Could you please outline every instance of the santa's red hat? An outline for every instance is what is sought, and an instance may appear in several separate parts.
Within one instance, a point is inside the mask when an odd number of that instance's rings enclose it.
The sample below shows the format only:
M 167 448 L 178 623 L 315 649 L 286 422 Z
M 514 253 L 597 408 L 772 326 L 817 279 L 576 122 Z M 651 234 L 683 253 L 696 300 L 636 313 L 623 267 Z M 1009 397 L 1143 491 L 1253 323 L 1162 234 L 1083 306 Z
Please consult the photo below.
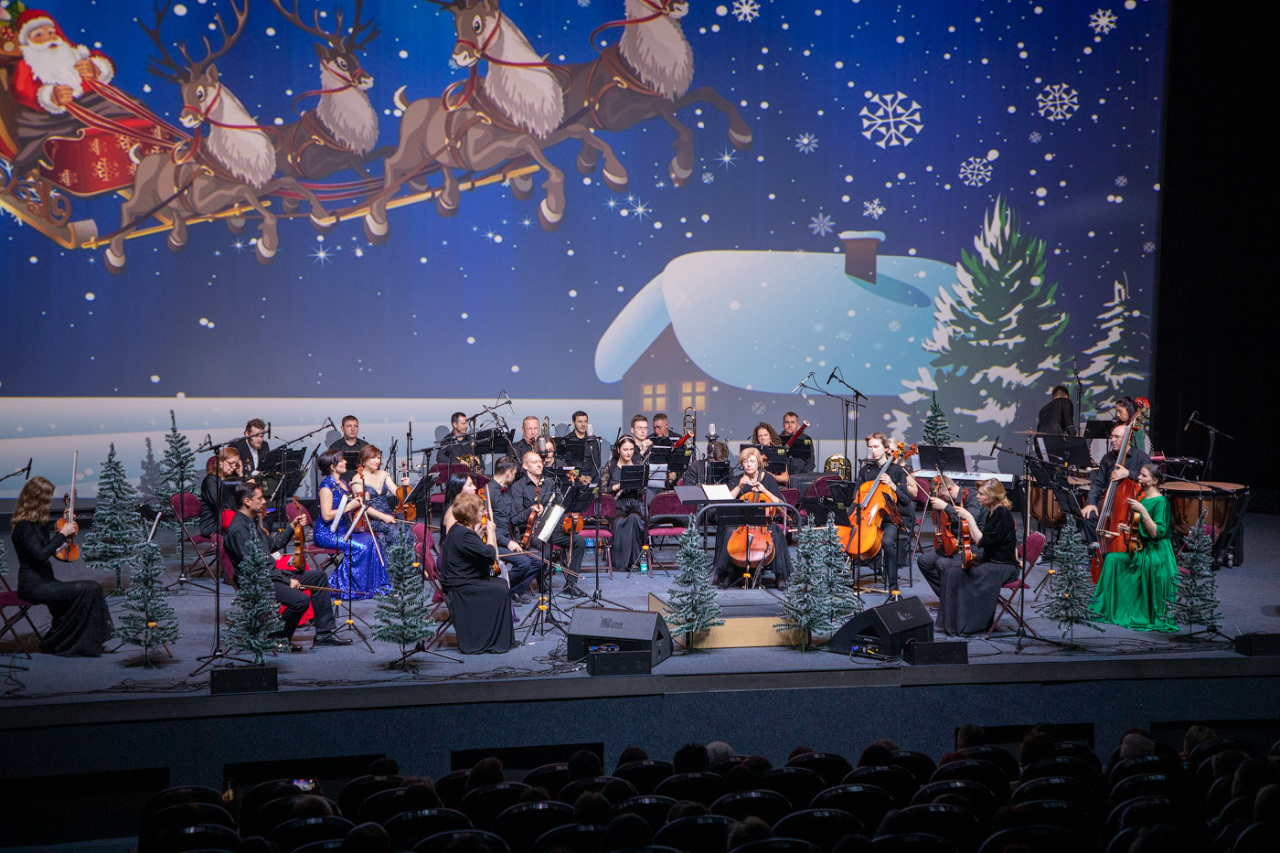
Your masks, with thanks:
M 66 42 L 65 35 L 51 15 L 43 11 L 29 8 L 20 13 L 15 23 L 15 28 L 20 46 L 29 44 L 29 35 L 32 30 L 43 25 L 53 26 L 59 38 Z

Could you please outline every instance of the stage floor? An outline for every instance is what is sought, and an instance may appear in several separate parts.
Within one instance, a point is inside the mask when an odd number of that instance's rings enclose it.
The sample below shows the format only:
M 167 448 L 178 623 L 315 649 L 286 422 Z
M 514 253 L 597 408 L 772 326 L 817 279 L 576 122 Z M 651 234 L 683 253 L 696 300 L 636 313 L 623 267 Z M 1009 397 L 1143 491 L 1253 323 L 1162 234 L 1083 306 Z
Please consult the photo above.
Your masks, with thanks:
M 590 678 L 583 664 L 564 660 L 564 635 L 554 630 L 545 634 L 516 631 L 523 644 L 505 655 L 461 656 L 449 645 L 440 650 L 455 660 L 418 654 L 414 672 L 389 671 L 386 665 L 400 655 L 395 645 L 370 640 L 372 650 L 358 639 L 351 647 L 311 649 L 309 628 L 296 635 L 306 651 L 267 658 L 279 671 L 279 692 L 254 703 L 261 710 L 277 710 L 519 700 L 573 696 L 612 696 L 671 691 L 868 684 L 930 684 L 1193 676 L 1199 673 L 1280 674 L 1280 658 L 1243 658 L 1232 651 L 1229 639 L 1246 632 L 1280 632 L 1280 516 L 1248 515 L 1244 565 L 1218 571 L 1224 637 L 1190 639 L 1185 635 L 1148 634 L 1104 625 L 1102 631 L 1078 628 L 1071 648 L 1052 622 L 1035 614 L 1036 596 L 1026 597 L 1027 622 L 1044 640 L 1018 640 L 1007 617 L 991 640 L 968 638 L 969 666 L 917 666 L 780 647 L 722 649 L 676 654 L 647 677 Z M 19 655 L 12 641 L 0 645 L 0 677 L 4 684 L 0 723 L 36 725 L 49 706 L 59 706 L 59 720 L 96 717 L 108 709 L 94 703 L 111 702 L 111 717 L 144 718 L 177 712 L 183 697 L 209 697 L 209 671 L 191 675 L 211 646 L 214 632 L 214 595 L 186 585 L 171 595 L 182 633 L 169 658 L 161 649 L 152 653 L 159 665 L 149 670 L 137 665 L 141 653 L 128 646 L 96 659 Z M 647 575 L 600 572 L 600 595 L 621 607 L 646 610 L 650 593 L 666 600 L 675 571 Z M 777 605 L 773 592 L 732 590 L 720 593 L 724 604 Z M 904 572 L 902 593 L 934 605 L 936 598 L 916 571 L 913 585 Z M 357 625 L 368 636 L 376 603 L 362 600 L 352 606 Z M 63 578 L 89 577 L 109 585 L 113 581 L 79 563 L 59 568 Z M 865 607 L 873 607 L 887 600 L 883 592 L 866 592 Z M 42 631 L 48 618 L 44 607 L 31 611 Z M 125 598 L 109 598 L 117 623 Z M 1042 563 L 1029 579 L 1037 587 L 1047 569 Z M 564 609 L 590 600 L 555 599 Z M 230 588 L 223 586 L 223 615 L 231 603 Z M 9 581 L 16 584 L 15 560 L 9 555 Z M 588 573 L 581 586 L 592 591 L 595 579 Z M 660 556 L 673 562 L 674 549 L 663 549 Z M 176 555 L 166 578 L 176 578 Z M 5 672 L 4 663 L 28 668 Z M 522 620 L 531 609 L 528 605 L 517 610 Z

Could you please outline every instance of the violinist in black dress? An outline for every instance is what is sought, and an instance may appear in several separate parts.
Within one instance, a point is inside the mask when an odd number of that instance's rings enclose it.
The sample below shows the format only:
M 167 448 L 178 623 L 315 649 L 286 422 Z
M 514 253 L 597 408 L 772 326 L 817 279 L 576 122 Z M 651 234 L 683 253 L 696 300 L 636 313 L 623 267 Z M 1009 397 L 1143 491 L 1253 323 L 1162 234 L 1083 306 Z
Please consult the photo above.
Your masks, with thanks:
M 765 502 L 782 503 L 779 486 L 776 479 L 764 469 L 763 456 L 756 447 L 747 447 L 741 451 L 739 460 L 744 472 L 730 492 L 733 498 L 743 500 L 748 493 L 757 493 Z M 717 526 L 714 568 L 714 582 L 723 589 L 742 576 L 744 570 L 732 563 L 728 549 L 728 544 L 734 529 L 721 520 Z M 778 590 L 785 590 L 792 566 L 784 532 L 777 523 L 768 524 L 774 552 L 772 561 L 752 570 L 758 572 L 773 570 Z
M 243 481 L 242 461 L 239 452 L 232 447 L 223 447 L 218 453 L 214 471 L 206 475 L 201 485 L 200 496 L 201 507 L 199 521 L 200 533 L 205 536 L 212 536 L 223 532 L 237 508 L 235 493 L 237 485 Z
M 956 513 L 969 523 L 975 553 L 973 566 L 968 571 L 956 566 L 942 566 L 936 626 L 945 633 L 954 635 L 971 634 L 985 631 L 993 620 L 1002 586 L 1018 577 L 1020 569 L 1016 552 L 1017 542 L 1012 506 L 999 480 L 991 479 L 978 484 L 978 500 L 989 513 L 981 526 L 974 514 L 964 507 L 956 507 Z
M 95 581 L 57 581 L 50 559 L 75 531 L 75 525 L 65 519 L 56 524 L 49 521 L 54 485 L 44 477 L 34 477 L 26 483 L 20 494 L 11 520 L 12 542 L 19 561 L 18 594 L 23 601 L 48 607 L 52 620 L 51 626 L 40 641 L 41 652 L 63 656 L 101 656 L 105 641 L 114 636 L 114 628 L 103 590 Z
M 483 502 L 475 493 L 466 493 L 459 496 L 453 503 L 452 510 L 454 521 L 444 539 L 441 564 L 441 582 L 448 599 L 459 649 L 463 654 L 506 653 L 514 645 L 514 628 L 508 582 L 493 572 L 497 555 L 493 545 L 484 543 L 480 535 L 485 529 L 481 524 Z M 489 521 L 488 535 L 496 537 L 493 521 Z
M 639 466 L 636 457 L 638 445 L 634 437 L 627 435 L 620 438 L 615 445 L 612 458 L 606 465 L 600 476 L 600 492 L 615 497 L 615 512 L 612 522 L 612 560 L 615 568 L 630 570 L 639 563 L 645 536 L 645 502 L 643 489 L 624 489 L 621 481 L 623 467 Z
M 952 534 L 959 543 L 961 536 L 961 519 L 957 510 L 962 506 L 970 513 L 979 528 L 985 523 L 988 515 L 987 508 L 980 503 L 978 490 L 962 490 L 949 478 L 944 475 L 939 477 L 950 499 L 940 496 L 929 497 L 930 509 L 941 513 L 945 524 L 949 525 Z M 921 551 L 918 560 L 918 569 L 936 595 L 941 595 L 941 581 L 944 573 L 963 568 L 963 556 L 959 551 L 951 556 L 943 554 L 940 543 L 937 547 Z

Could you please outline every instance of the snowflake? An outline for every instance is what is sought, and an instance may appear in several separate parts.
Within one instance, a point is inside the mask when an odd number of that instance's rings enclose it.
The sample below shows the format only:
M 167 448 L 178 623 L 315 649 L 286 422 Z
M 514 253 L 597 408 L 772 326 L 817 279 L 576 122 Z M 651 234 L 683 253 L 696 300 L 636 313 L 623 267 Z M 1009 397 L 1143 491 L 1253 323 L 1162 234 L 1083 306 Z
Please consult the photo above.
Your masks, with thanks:
M 818 138 L 813 133 L 802 133 L 795 138 L 794 143 L 796 149 L 800 152 L 806 154 L 813 153 L 818 146 Z
M 1033 144 L 1038 144 L 1043 138 L 1041 134 L 1037 131 L 1032 131 L 1029 136 L 1029 141 Z
M 874 219 L 878 220 L 882 214 L 886 213 L 886 209 L 881 203 L 878 198 L 871 201 L 864 201 L 864 217 L 868 216 Z
M 1037 95 L 1038 113 L 1052 122 L 1069 120 L 1079 108 L 1079 93 L 1067 84 L 1048 84 L 1041 94 Z
M 760 11 L 760 5 L 758 0 L 734 0 L 732 12 L 739 22 L 750 22 L 759 17 Z
M 710 184 L 714 182 L 715 178 L 715 174 L 709 171 L 704 171 L 702 174 L 701 179 L 704 184 Z
M 832 218 L 824 213 L 821 213 L 811 219 L 809 227 L 814 236 L 824 237 L 834 231 L 834 222 Z
M 1148 241 L 1143 244 L 1143 254 L 1150 254 L 1154 252 L 1156 247 L 1154 242 Z
M 578 0 L 578 5 L 584 8 L 589 6 L 592 0 Z
M 895 333 L 901 330 L 901 323 L 897 320 L 892 320 L 888 325 L 888 330 Z
M 1122 187 L 1127 186 L 1128 180 L 1126 176 L 1122 175 L 1115 178 L 1115 185 L 1118 187 Z
M 1089 24 L 1090 27 L 1096 35 L 1104 35 L 1109 33 L 1116 28 L 1118 17 L 1110 10 L 1099 9 L 1090 15 Z
M 981 186 L 991 180 L 993 169 L 988 159 L 974 156 L 967 159 L 960 167 L 959 176 L 965 185 L 975 187 Z
M 863 129 L 862 135 L 883 149 L 889 146 L 907 146 L 923 127 L 920 111 L 922 107 L 912 98 L 909 104 L 905 103 L 908 99 L 904 93 L 898 93 L 871 96 L 870 100 L 877 108 L 873 111 L 867 107 L 863 107 L 859 114 L 862 118 Z M 873 140 L 873 136 L 878 134 L 879 138 Z

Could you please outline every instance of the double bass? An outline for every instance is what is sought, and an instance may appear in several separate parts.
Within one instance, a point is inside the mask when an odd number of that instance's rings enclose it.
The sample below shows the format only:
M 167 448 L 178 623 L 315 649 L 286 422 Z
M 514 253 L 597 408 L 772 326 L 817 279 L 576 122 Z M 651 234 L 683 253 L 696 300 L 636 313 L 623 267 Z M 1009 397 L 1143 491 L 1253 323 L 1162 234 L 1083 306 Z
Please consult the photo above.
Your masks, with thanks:
M 887 451 L 883 465 L 872 480 L 862 483 L 858 490 L 856 502 L 849 516 L 849 527 L 838 527 L 840 541 L 847 554 L 861 560 L 868 560 L 878 554 L 882 546 L 882 524 L 885 519 L 898 526 L 903 522 L 897 507 L 897 494 L 894 486 L 880 482 L 880 477 L 886 474 L 892 465 L 917 451 L 915 444 L 905 449 L 901 446 Z
M 1128 509 L 1128 499 L 1141 500 L 1142 487 L 1133 479 L 1127 477 L 1119 480 L 1111 480 L 1107 487 L 1104 500 L 1100 508 L 1096 530 L 1100 547 L 1092 552 L 1090 569 L 1093 582 L 1097 584 L 1106 553 L 1136 550 L 1141 546 L 1134 524 L 1135 514 Z M 1123 466 L 1129 451 L 1133 430 L 1140 429 L 1150 405 L 1146 398 L 1138 397 L 1135 401 L 1135 412 L 1125 428 L 1115 463 L 1117 467 Z M 1122 525 L 1129 526 L 1129 534 L 1121 530 Z

